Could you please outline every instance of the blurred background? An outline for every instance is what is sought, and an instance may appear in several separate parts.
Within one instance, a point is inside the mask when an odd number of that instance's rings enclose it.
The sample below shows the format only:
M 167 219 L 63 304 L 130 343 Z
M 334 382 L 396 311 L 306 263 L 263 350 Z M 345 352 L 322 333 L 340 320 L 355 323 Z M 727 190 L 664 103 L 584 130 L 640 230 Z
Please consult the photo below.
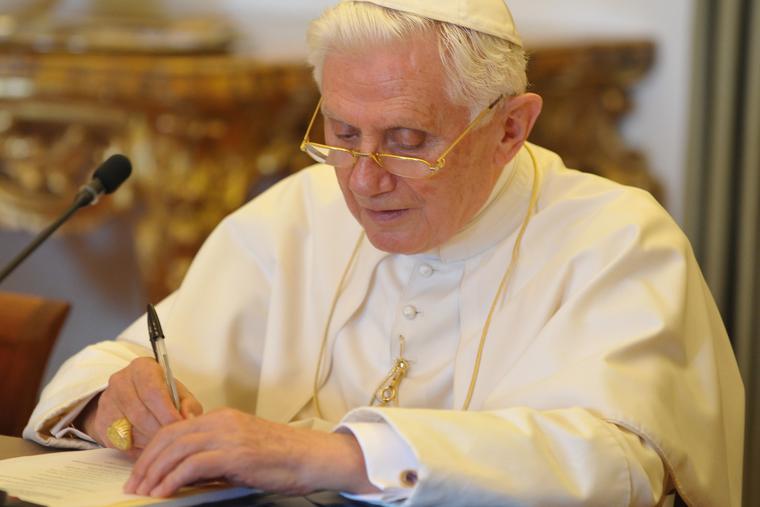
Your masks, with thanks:
M 112 337 L 144 311 L 145 303 L 159 301 L 178 285 L 198 246 L 221 218 L 282 177 L 310 164 L 297 147 L 318 96 L 304 63 L 306 26 L 333 0 L 0 0 L 0 266 L 8 261 L 69 204 L 74 193 L 106 156 L 120 151 L 133 161 L 134 174 L 119 192 L 80 213 L 3 283 L 2 290 L 65 300 L 73 306 L 50 357 L 43 382 L 72 354 L 87 344 Z M 641 0 L 634 2 L 619 0 L 509 0 L 510 7 L 532 56 L 529 73 L 533 89 L 545 97 L 546 107 L 532 140 L 560 152 L 568 165 L 650 190 L 688 233 L 730 332 L 745 381 L 748 397 L 747 473 L 760 471 L 760 439 L 753 427 L 758 418 L 756 363 L 760 330 L 760 273 L 756 267 L 760 242 L 760 76 L 760 2 L 753 0 Z M 747 482 L 745 505 L 760 505 L 760 486 Z

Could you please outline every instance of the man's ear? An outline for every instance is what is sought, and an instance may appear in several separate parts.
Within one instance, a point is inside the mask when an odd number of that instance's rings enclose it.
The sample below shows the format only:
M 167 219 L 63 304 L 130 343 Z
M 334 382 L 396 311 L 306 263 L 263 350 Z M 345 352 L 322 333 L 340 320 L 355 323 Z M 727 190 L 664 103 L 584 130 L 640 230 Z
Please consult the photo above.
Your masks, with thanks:
M 542 109 L 543 99 L 535 93 L 525 93 L 508 99 L 501 113 L 497 116 L 500 120 L 500 127 L 501 139 L 495 153 L 497 167 L 501 167 L 512 159 L 523 145 L 529 136 Z

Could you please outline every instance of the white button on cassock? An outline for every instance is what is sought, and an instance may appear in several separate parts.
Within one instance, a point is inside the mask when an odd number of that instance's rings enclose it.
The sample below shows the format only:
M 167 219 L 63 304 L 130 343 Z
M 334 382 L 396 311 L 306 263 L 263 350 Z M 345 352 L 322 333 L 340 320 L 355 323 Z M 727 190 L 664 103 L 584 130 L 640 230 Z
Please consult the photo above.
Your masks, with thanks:
M 411 305 L 407 305 L 403 308 L 402 312 L 405 318 L 409 320 L 411 320 L 415 319 L 418 313 L 417 309 L 413 306 Z
M 428 264 L 423 264 L 419 266 L 418 271 L 419 274 L 424 277 L 427 278 L 431 276 L 433 272 L 433 268 Z

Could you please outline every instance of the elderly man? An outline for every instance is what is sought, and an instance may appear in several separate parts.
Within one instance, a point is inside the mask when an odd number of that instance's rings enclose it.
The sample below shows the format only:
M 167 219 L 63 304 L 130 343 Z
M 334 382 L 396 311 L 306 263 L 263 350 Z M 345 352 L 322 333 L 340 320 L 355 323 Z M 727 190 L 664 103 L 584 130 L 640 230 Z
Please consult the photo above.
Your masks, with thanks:
M 525 57 L 508 9 L 501 0 L 374 0 L 341 3 L 313 23 L 310 32 L 311 60 L 322 95 L 301 147 L 320 163 L 292 176 L 223 221 L 201 249 L 180 289 L 160 305 L 180 393 L 181 409 L 174 409 L 159 366 L 150 357 L 143 318 L 115 341 L 92 345 L 68 361 L 46 389 L 24 435 L 46 444 L 71 447 L 114 446 L 113 423 L 124 419 L 137 460 L 126 491 L 163 497 L 194 481 L 218 477 L 270 491 L 297 492 L 334 488 L 367 500 L 414 505 L 660 505 L 675 489 L 689 505 L 740 506 L 743 390 L 727 336 L 683 233 L 647 193 L 564 168 L 558 156 L 525 142 L 541 109 L 541 97 L 526 92 Z

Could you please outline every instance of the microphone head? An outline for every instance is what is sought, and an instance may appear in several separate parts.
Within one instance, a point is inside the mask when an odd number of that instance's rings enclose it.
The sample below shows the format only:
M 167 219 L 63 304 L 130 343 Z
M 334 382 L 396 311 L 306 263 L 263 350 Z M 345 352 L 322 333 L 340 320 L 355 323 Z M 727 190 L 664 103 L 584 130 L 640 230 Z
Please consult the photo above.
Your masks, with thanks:
M 107 195 L 113 192 L 130 176 L 132 168 L 130 160 L 122 154 L 115 154 L 110 157 L 101 164 L 95 171 L 93 175 L 93 179 L 98 179 L 101 183 L 104 191 Z

